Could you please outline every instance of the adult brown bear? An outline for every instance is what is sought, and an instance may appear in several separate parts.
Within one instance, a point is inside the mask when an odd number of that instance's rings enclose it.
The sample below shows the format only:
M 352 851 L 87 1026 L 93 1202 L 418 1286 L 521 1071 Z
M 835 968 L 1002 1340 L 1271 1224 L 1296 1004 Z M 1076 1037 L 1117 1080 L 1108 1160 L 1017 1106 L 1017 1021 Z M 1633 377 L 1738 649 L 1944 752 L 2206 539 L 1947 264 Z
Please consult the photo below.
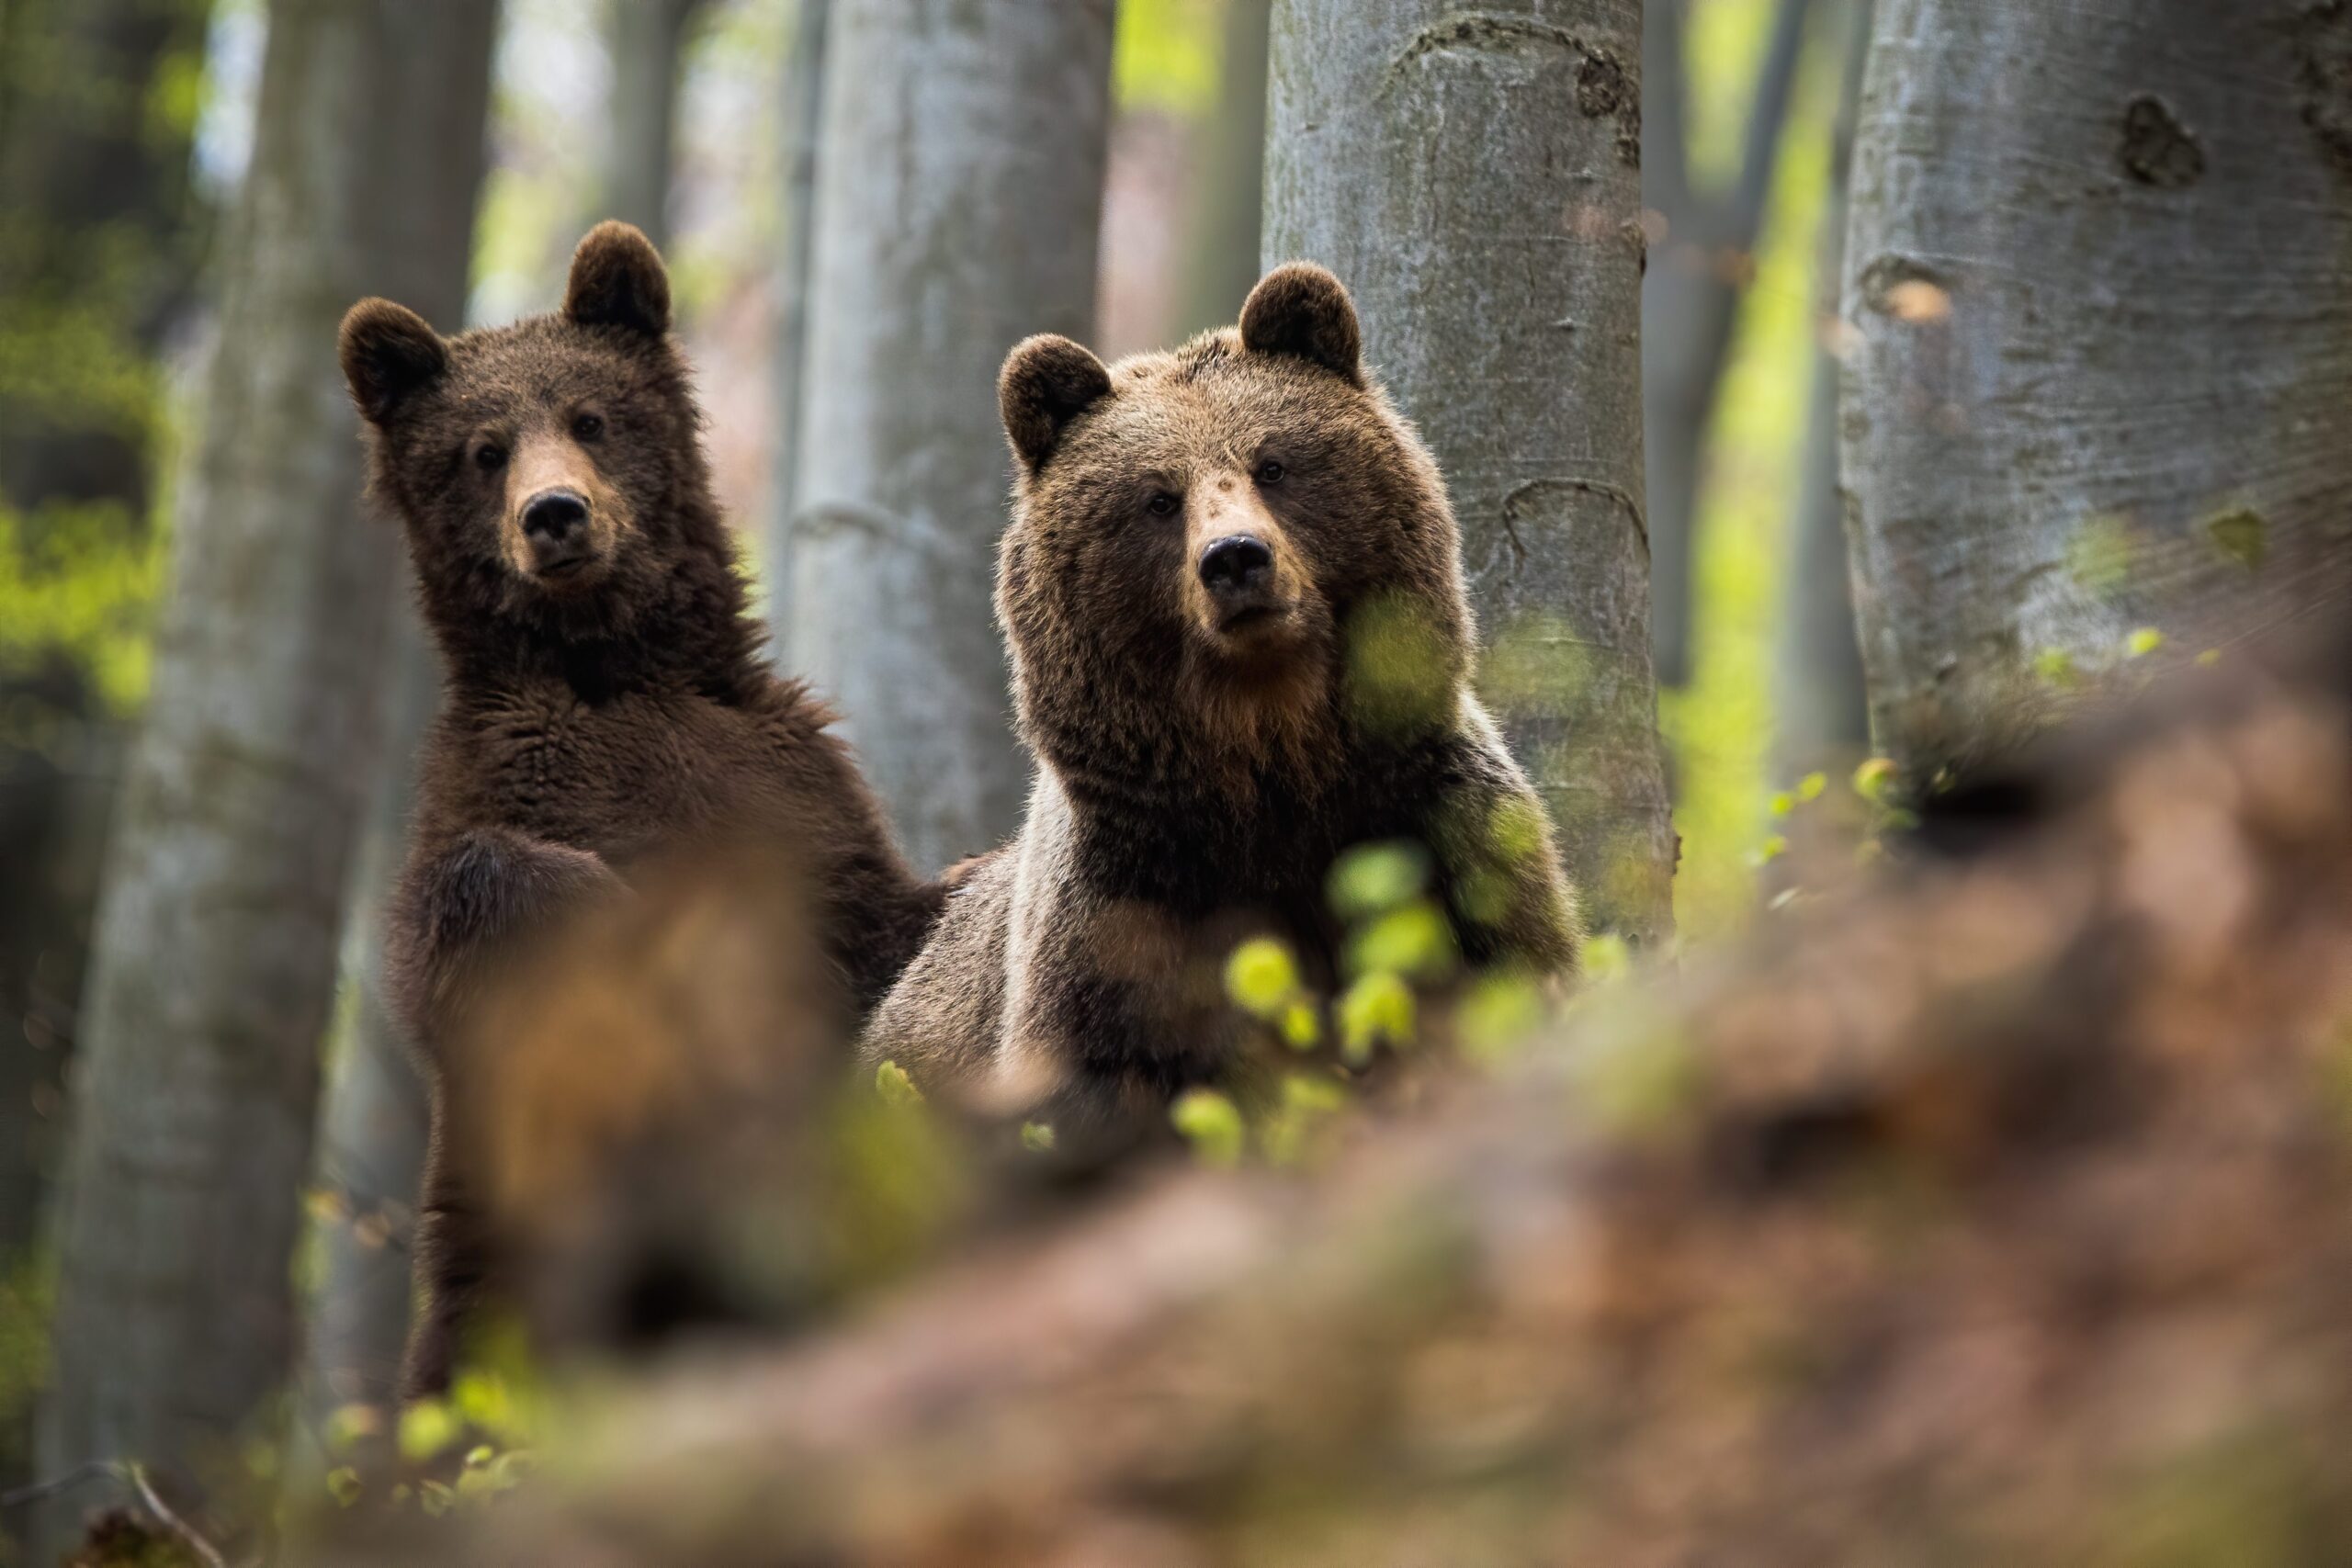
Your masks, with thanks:
M 965 877 L 932 940 L 872 1018 L 863 1048 L 968 1101 L 1046 1118 L 1067 1139 L 1149 1119 L 1179 1090 L 1245 1071 L 1245 1029 L 1225 1002 L 1218 972 L 1238 939 L 1276 933 L 1329 985 L 1340 942 L 1323 893 L 1335 856 L 1367 840 L 1412 840 L 1429 847 L 1458 946 L 1468 963 L 1558 976 L 1575 965 L 1578 926 L 1540 804 L 1470 689 L 1473 637 L 1456 526 L 1432 458 L 1361 364 L 1359 321 L 1343 286 L 1322 268 L 1291 265 L 1261 280 L 1234 328 L 1108 367 L 1079 344 L 1047 335 L 1020 344 L 1002 370 L 999 396 L 1017 468 L 1014 516 L 1001 547 L 997 607 L 1011 649 L 1020 722 L 1038 770 L 1020 835 Z

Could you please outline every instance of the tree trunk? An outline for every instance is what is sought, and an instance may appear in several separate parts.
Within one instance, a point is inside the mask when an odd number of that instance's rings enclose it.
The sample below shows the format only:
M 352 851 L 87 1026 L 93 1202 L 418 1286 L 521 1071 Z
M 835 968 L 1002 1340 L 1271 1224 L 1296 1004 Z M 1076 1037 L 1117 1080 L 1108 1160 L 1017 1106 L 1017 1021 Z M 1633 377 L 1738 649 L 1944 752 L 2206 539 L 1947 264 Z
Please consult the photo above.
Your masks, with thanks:
M 163 411 L 157 350 L 196 250 L 188 163 L 192 119 L 153 113 L 160 82 L 193 66 L 205 37 L 204 0 L 7 0 L 0 6 L 0 581 L 17 579 L 61 600 L 135 570 L 148 550 L 152 439 Z M 0 1273 L 17 1265 L 35 1238 L 61 1140 L 57 1114 L 81 986 L 103 824 L 120 750 L 95 646 L 116 628 L 65 641 L 0 609 Z M 29 1454 L 28 1411 L 0 1408 L 0 1489 L 19 1479 Z
M 1016 824 L 1028 777 L 1012 739 L 1004 661 L 990 608 L 994 542 L 1004 516 L 1009 462 L 996 411 L 993 379 L 1008 348 L 1032 332 L 1090 335 L 1106 145 L 1112 6 L 1109 0 L 841 0 L 829 50 L 805 411 L 792 566 L 791 664 L 846 711 L 846 727 L 914 862 L 929 869 L 996 842 Z
M 832 0 L 797 0 L 794 34 L 787 59 L 784 89 L 786 134 L 782 223 L 784 246 L 776 284 L 775 405 L 775 452 L 770 482 L 770 520 L 763 563 L 775 647 L 789 647 L 791 527 L 797 513 L 810 284 L 816 225 L 816 186 L 823 104 L 823 79 Z
M 2344 597 L 2352 570 L 2352 445 L 2343 437 L 2352 377 L 2352 12 L 2301 0 L 2157 0 L 2127 8 L 1985 6 L 1975 0 L 1883 0 L 1871 47 L 1857 140 L 1844 314 L 1858 340 L 1845 383 L 1844 448 L 1862 647 L 1876 742 L 1917 784 L 2034 721 L 2075 672 L 2114 664 L 2134 627 L 2153 626 L 2194 648 L 2225 629 L 2290 619 Z
M 1260 273 L 1271 0 L 1225 0 L 1218 97 L 1204 132 L 1187 235 L 1180 331 L 1184 336 L 1234 323 Z
M 482 101 L 490 53 L 487 7 L 451 7 L 450 27 L 420 29 L 413 7 L 391 0 L 277 0 L 271 11 L 252 167 L 225 249 L 220 341 L 205 375 L 201 428 L 178 486 L 171 592 L 164 613 L 151 712 L 130 762 L 99 916 L 62 1230 L 55 1381 L 43 1424 L 43 1467 L 54 1473 L 96 1460 L 140 1460 L 183 1506 L 227 1476 L 290 1367 L 289 1260 L 311 1151 L 321 1039 L 334 989 L 337 931 L 376 748 L 375 690 L 397 545 L 392 529 L 356 515 L 359 450 L 335 361 L 335 321 L 352 299 L 403 282 L 382 265 L 383 226 L 424 223 L 396 172 L 416 157 L 417 129 Z M 51 1512 L 52 1530 L 69 1518 L 86 1491 Z
M 1433 0 L 1281 0 L 1273 17 L 1265 258 L 1323 261 L 1353 289 L 1364 321 L 1366 357 L 1429 440 L 1450 483 L 1475 601 L 1490 649 L 1486 686 L 1516 750 L 1552 807 L 1587 913 L 1596 925 L 1647 941 L 1668 931 L 1674 844 L 1662 777 L 1648 628 L 1650 566 L 1644 531 L 1640 374 L 1639 7 L 1636 0 L 1542 0 L 1509 15 L 1464 13 Z
M 683 44 L 701 0 L 609 0 L 607 38 L 611 70 L 610 135 L 605 179 L 604 209 L 594 217 L 619 219 L 636 225 L 659 246 L 666 246 Z
M 384 738 L 350 901 L 345 974 L 357 1003 L 333 1052 L 322 1111 L 314 1186 L 335 1201 L 318 1235 L 319 1281 L 303 1339 L 301 1416 L 310 1432 L 339 1405 L 388 1405 L 393 1399 L 411 1303 L 410 1237 L 427 1125 L 425 1089 L 383 996 L 379 917 L 404 854 L 417 752 L 438 699 L 438 670 L 403 566 L 382 665 Z M 392 193 L 384 209 L 400 217 L 379 240 L 376 288 L 450 332 L 464 324 L 480 189 L 485 174 L 492 59 L 498 7 L 473 1 L 420 8 L 386 68 L 398 76 L 391 97 L 422 117 L 382 177 Z
M 1771 31 L 1757 73 L 1739 170 L 1723 192 L 1701 191 L 1690 168 L 1683 121 L 1687 96 L 1680 0 L 1645 0 L 1643 189 L 1646 220 L 1662 226 L 1662 243 L 1652 245 L 1644 282 L 1644 386 L 1649 535 L 1653 559 L 1653 649 L 1659 682 L 1679 688 L 1692 678 L 1693 574 L 1705 445 L 1758 238 L 1801 60 L 1811 0 L 1778 0 Z
M 1853 766 L 1869 745 L 1867 707 L 1854 617 L 1838 451 L 1840 365 L 1833 344 L 1825 333 L 1815 355 L 1803 469 L 1777 663 L 1777 768 L 1785 782 L 1816 770 Z M 1816 264 L 1817 322 L 1834 326 L 1842 278 L 1854 121 L 1871 25 L 1871 0 L 1845 0 L 1838 19 L 1848 62 L 1830 154 L 1831 165 Z

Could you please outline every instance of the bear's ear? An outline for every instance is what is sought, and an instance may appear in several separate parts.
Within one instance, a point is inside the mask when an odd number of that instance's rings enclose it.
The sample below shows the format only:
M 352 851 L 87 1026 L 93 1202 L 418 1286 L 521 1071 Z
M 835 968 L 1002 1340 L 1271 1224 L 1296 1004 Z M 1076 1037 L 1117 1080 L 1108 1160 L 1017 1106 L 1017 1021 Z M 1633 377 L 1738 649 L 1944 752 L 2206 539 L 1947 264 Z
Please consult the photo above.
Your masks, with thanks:
M 1070 421 L 1113 391 L 1108 369 L 1092 352 L 1068 338 L 1042 333 L 1024 340 L 1011 352 L 1000 374 L 999 388 L 1001 416 L 1014 453 L 1025 468 L 1033 472 L 1044 464 Z
M 413 311 L 383 299 L 368 299 L 354 306 L 345 316 L 339 333 L 339 356 L 350 392 L 362 415 L 372 423 L 384 424 L 411 395 L 443 374 L 448 364 L 447 348 L 429 324 Z
M 1295 355 L 1329 369 L 1353 384 L 1362 385 L 1361 333 L 1357 315 L 1347 289 L 1332 273 L 1314 264 L 1292 263 L 1272 270 L 1253 288 L 1244 306 L 1240 322 L 1241 342 L 1248 352 Z
M 565 316 L 582 325 L 615 325 L 657 337 L 668 332 L 671 321 L 671 290 L 664 265 L 651 242 L 636 227 L 615 220 L 598 223 L 582 241 L 571 263 L 564 307 Z

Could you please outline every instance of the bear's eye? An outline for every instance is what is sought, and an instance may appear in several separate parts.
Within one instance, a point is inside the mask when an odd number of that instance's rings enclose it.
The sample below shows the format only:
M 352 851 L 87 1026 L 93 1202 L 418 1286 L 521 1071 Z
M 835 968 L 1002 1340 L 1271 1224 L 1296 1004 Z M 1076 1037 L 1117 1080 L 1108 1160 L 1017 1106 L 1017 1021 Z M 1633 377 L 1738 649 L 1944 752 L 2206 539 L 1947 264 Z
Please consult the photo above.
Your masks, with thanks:
M 605 429 L 605 421 L 601 416 L 593 412 L 582 412 L 575 417 L 572 423 L 572 432 L 576 439 L 583 441 L 592 441 L 601 436 Z
M 475 452 L 475 461 L 480 468 L 486 471 L 493 471 L 503 467 L 506 461 L 507 454 L 503 447 L 493 442 L 484 444 Z
M 1147 503 L 1147 510 L 1155 516 L 1167 516 L 1175 513 L 1181 505 L 1180 498 L 1171 492 L 1161 491 L 1154 493 Z
M 1261 463 L 1257 468 L 1254 476 L 1256 483 L 1264 487 L 1275 486 L 1282 482 L 1286 473 L 1284 466 L 1278 460 L 1269 459 Z

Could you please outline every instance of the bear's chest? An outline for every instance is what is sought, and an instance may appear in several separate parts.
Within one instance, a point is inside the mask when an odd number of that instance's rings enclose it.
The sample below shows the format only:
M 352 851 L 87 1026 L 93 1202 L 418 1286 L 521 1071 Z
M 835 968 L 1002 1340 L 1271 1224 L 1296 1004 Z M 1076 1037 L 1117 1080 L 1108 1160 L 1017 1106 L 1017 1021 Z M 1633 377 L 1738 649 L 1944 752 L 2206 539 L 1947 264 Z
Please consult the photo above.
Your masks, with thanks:
M 563 688 L 526 692 L 479 712 L 473 719 L 471 787 L 482 814 L 524 832 L 595 852 L 620 864 L 695 832 L 755 814 L 764 781 L 775 769 L 772 745 L 746 713 L 692 694 L 630 694 L 591 705 Z

